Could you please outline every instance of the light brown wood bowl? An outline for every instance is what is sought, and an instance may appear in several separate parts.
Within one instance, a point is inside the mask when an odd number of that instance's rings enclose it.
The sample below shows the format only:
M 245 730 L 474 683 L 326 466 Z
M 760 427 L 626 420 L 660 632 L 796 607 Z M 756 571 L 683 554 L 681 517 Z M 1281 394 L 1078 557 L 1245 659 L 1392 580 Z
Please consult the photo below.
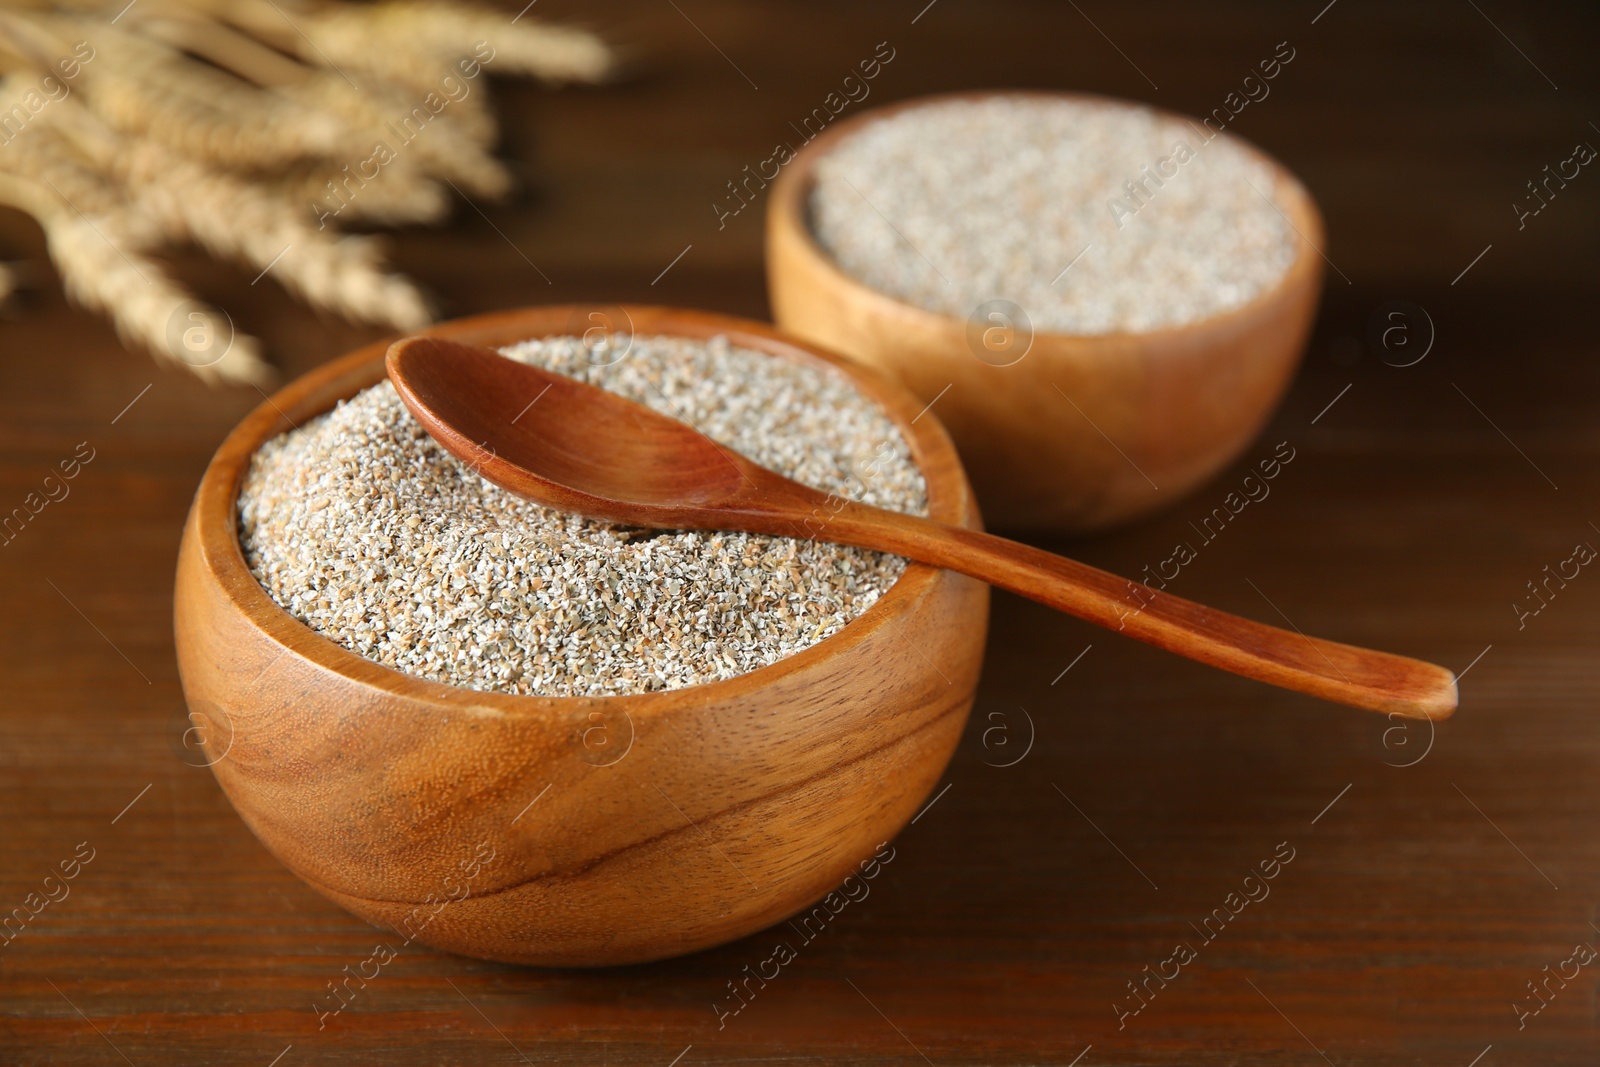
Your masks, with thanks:
M 1013 366 L 995 366 L 978 359 L 968 345 L 967 320 L 926 310 L 870 288 L 844 273 L 814 239 L 807 212 L 816 163 L 842 139 L 872 122 L 935 100 L 1030 96 L 1126 105 L 1107 98 L 1065 93 L 964 93 L 907 100 L 831 125 L 800 151 L 774 182 L 768 211 L 766 259 L 773 318 L 787 332 L 886 371 L 935 408 L 960 450 L 987 523 L 997 530 L 1078 533 L 1133 519 L 1182 497 L 1233 460 L 1261 430 L 1286 390 L 1306 344 L 1321 288 L 1323 229 L 1320 213 L 1304 187 L 1282 166 L 1236 137 L 1232 139 L 1274 169 L 1279 207 L 1302 236 L 1295 261 L 1277 285 L 1236 309 L 1171 329 L 1083 336 L 1035 331 L 1031 349 Z
M 276 857 L 319 892 L 364 919 L 430 945 L 482 958 L 551 966 L 610 965 L 663 958 L 726 942 L 769 926 L 823 896 L 903 826 L 935 785 L 958 741 L 973 699 L 986 633 L 989 590 L 976 580 L 914 562 L 872 607 L 833 636 L 796 655 L 733 679 L 664 692 L 601 698 L 515 696 L 468 690 L 405 675 L 343 649 L 279 609 L 248 570 L 237 536 L 236 499 L 251 456 L 265 441 L 383 378 L 386 344 L 378 342 L 297 379 L 251 413 L 222 444 L 199 486 L 181 546 L 175 597 L 176 639 L 183 687 L 217 779 L 248 826 Z M 976 527 L 979 519 L 955 451 L 936 419 L 916 417 L 922 405 L 894 383 L 758 323 L 697 312 L 627 307 L 636 334 L 716 335 L 781 358 L 837 365 L 884 407 L 907 440 L 926 478 L 931 516 Z M 548 306 L 462 320 L 427 332 L 491 347 L 570 331 L 574 308 Z

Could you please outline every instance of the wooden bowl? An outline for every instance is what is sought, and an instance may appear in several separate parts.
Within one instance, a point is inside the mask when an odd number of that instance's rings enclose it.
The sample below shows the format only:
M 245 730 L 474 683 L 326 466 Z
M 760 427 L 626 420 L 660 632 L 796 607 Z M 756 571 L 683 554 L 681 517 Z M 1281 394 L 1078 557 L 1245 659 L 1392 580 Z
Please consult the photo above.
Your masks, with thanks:
M 386 343 L 373 344 L 306 375 L 257 408 L 224 441 L 199 486 L 181 545 L 175 596 L 176 640 L 184 692 L 216 778 L 246 823 L 274 855 L 319 892 L 364 919 L 396 931 L 391 948 L 411 938 L 465 955 L 538 965 L 587 966 L 647 961 L 705 948 L 761 930 L 825 895 L 902 827 L 935 785 L 958 741 L 974 696 L 986 634 L 988 587 L 974 580 L 914 562 L 872 607 L 833 636 L 790 658 L 732 679 L 664 692 L 600 698 L 518 696 L 468 690 L 409 676 L 345 650 L 293 618 L 272 601 L 246 566 L 237 535 L 236 500 L 250 457 L 263 442 L 383 379 Z M 925 476 L 931 517 L 976 527 L 979 520 L 953 446 L 934 418 L 915 419 L 922 405 L 893 383 L 755 322 L 690 311 L 609 307 L 598 314 L 629 316 L 637 334 L 717 335 L 772 356 L 840 367 L 894 419 Z M 427 331 L 477 344 L 498 345 L 582 329 L 587 309 L 551 306 L 467 319 Z
M 1278 206 L 1303 238 L 1291 267 L 1277 285 L 1238 308 L 1174 328 L 1093 336 L 1035 332 L 1027 354 L 1007 367 L 981 361 L 969 345 L 967 320 L 916 307 L 847 276 L 813 238 L 808 209 L 816 163 L 843 139 L 865 125 L 932 101 L 1023 96 L 1125 105 L 1107 98 L 1059 93 L 974 93 L 920 98 L 870 111 L 830 126 L 799 152 L 774 182 L 767 218 L 766 271 L 776 323 L 788 332 L 886 371 L 935 409 L 957 444 L 989 526 L 1014 531 L 1080 532 L 1128 520 L 1172 502 L 1227 465 L 1258 434 L 1286 390 L 1306 343 L 1321 288 L 1323 228 L 1319 212 L 1303 186 L 1279 164 L 1235 138 L 1276 173 Z

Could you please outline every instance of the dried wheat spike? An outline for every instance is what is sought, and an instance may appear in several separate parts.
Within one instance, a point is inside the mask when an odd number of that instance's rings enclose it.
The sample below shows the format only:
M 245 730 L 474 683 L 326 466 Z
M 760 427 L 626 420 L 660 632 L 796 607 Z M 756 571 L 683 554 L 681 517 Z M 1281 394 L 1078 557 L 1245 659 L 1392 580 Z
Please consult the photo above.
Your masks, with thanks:
M 93 223 L 86 217 L 59 215 L 46 221 L 45 232 L 51 255 L 59 267 L 69 296 L 85 306 L 108 313 L 124 343 L 141 345 L 158 356 L 180 364 L 207 381 L 265 384 L 271 380 L 270 368 L 259 358 L 259 345 L 253 337 L 235 333 L 230 319 L 217 309 L 196 300 L 170 280 L 153 259 L 117 246 L 119 237 L 130 247 L 135 244 L 119 219 L 107 217 Z M 198 331 L 203 337 L 186 346 L 186 340 Z
M 102 27 L 90 29 L 97 53 L 95 60 L 83 67 L 84 94 L 91 106 L 110 126 L 129 135 L 152 138 L 179 152 L 233 168 L 273 171 L 297 160 L 325 158 L 346 149 L 353 140 L 349 126 L 338 117 L 281 94 L 263 91 L 157 42 Z
M 382 167 L 374 179 L 362 178 L 358 169 L 349 164 L 302 167 L 289 172 L 267 185 L 274 195 L 307 214 L 310 219 L 341 223 L 361 222 L 395 225 L 439 222 L 449 214 L 450 200 L 443 186 L 401 158 Z
M 36 217 L 71 298 L 111 316 L 120 336 L 213 381 L 262 382 L 268 375 L 253 338 L 233 335 L 226 313 L 195 300 L 163 272 L 151 253 L 184 241 L 272 276 L 306 303 L 352 318 L 408 330 L 427 324 L 434 312 L 419 288 L 386 266 L 374 239 L 341 234 L 342 224 L 435 222 L 448 213 L 447 184 L 468 197 L 502 197 L 512 186 L 509 170 L 490 152 L 497 132 L 483 71 L 537 76 L 548 81 L 597 80 L 611 69 L 610 52 L 593 36 L 496 11 L 429 0 L 392 0 L 369 5 L 328 0 L 107 0 L 0 0 L 0 200 Z M 78 59 L 73 73 L 55 76 L 69 54 Z M 55 88 L 47 99 L 39 94 L 47 76 Z M 231 337 L 225 356 L 212 341 Z
M 59 130 L 41 124 L 32 130 L 25 143 L 20 140 L 1 151 L 0 173 L 35 183 L 49 194 L 49 199 L 62 209 L 91 216 L 108 214 L 121 209 L 126 201 L 123 193 L 107 175 L 103 173 Z M 24 208 L 32 215 L 34 209 Z
M 381 144 L 387 155 L 414 160 L 417 167 L 428 174 L 455 183 L 464 193 L 498 199 L 510 192 L 512 181 L 505 167 L 451 121 L 456 102 L 439 93 L 413 98 L 385 84 L 352 84 L 335 72 L 321 72 L 314 78 L 281 91 L 295 99 L 318 102 L 343 117 L 351 130 L 345 163 L 357 168 L 371 164 Z
M 612 71 L 612 52 L 593 35 L 582 30 L 522 20 L 499 10 L 433 0 L 391 0 L 368 7 L 344 4 L 323 7 L 299 24 L 306 38 L 299 46 L 301 56 L 307 63 L 327 63 L 346 69 L 372 70 L 423 92 L 437 88 L 439 77 L 460 60 L 471 59 L 498 73 L 530 75 L 552 83 L 601 81 Z
M 255 339 L 233 335 L 231 347 L 197 351 L 183 345 L 184 327 L 195 328 L 185 315 L 200 315 L 199 327 L 216 336 L 232 336 L 232 326 L 219 311 L 196 301 L 174 283 L 146 252 L 172 240 L 172 230 L 151 214 L 127 212 L 117 186 L 79 142 L 49 121 L 34 121 L 0 156 L 0 200 L 26 211 L 39 221 L 69 297 L 79 304 L 109 314 L 123 343 L 141 345 L 160 357 L 181 363 L 208 381 L 263 382 L 270 378 L 269 368 L 259 360 Z M 64 101 L 50 117 L 58 121 L 74 114 Z
M 384 271 L 374 244 L 309 225 L 308 214 L 274 196 L 267 188 L 174 156 L 159 145 L 147 143 L 132 147 L 120 161 L 139 207 L 149 216 L 166 221 L 165 230 L 179 229 L 215 256 L 240 261 L 257 270 L 269 269 L 282 284 L 310 303 L 353 318 L 411 330 L 433 320 L 427 299 L 407 280 Z

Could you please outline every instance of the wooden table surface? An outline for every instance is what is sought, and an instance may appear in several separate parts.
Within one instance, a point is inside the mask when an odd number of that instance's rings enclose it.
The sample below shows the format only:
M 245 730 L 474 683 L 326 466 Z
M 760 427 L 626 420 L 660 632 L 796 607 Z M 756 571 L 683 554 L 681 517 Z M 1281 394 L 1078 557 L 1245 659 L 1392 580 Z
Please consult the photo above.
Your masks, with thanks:
M 1403 7 L 1369 0 L 1128 6 L 944 0 L 882 4 L 697 0 L 581 5 L 547 0 L 536 13 L 579 17 L 637 53 L 638 77 L 599 91 L 496 85 L 524 197 L 393 239 L 396 260 L 457 314 L 553 300 L 659 301 L 764 316 L 759 203 L 719 229 L 711 203 L 882 40 L 896 50 L 868 103 L 975 86 L 1075 87 L 1206 113 L 1285 39 L 1297 56 L 1234 126 L 1298 171 L 1326 210 L 1332 269 L 1307 363 L 1279 415 L 1240 464 L 1167 513 L 1111 534 L 1054 546 L 1127 574 L 1165 558 L 1256 460 L 1287 440 L 1297 458 L 1173 583 L 1182 595 L 1314 633 L 1434 659 L 1465 674 L 1460 713 L 1433 734 L 1209 671 L 999 594 L 979 704 L 935 802 L 896 840 L 897 858 L 858 903 L 722 1030 L 711 1005 L 771 947 L 763 935 L 684 959 L 606 972 L 542 972 L 409 949 L 320 1032 L 312 1004 L 380 935 L 311 891 L 264 852 L 177 738 L 185 723 L 171 640 L 171 581 L 181 522 L 209 453 L 259 397 L 252 389 L 213 389 L 120 348 L 107 324 L 66 305 L 51 274 L 0 330 L 0 506 L 9 511 L 84 442 L 95 458 L 0 555 L 0 912 L 20 906 L 59 862 L 93 854 L 70 888 L 0 949 L 0 1064 L 779 1064 L 1595 1064 L 1599 965 L 1590 965 L 1600 891 L 1600 575 L 1586 568 L 1535 605 L 1527 586 L 1600 538 L 1600 380 L 1593 285 L 1600 257 L 1600 175 L 1583 172 L 1520 229 L 1512 206 L 1542 169 L 1599 140 L 1594 11 L 1457 0 Z M 294 374 L 377 335 L 313 315 L 247 273 L 179 255 L 176 268 Z M 1212 941 L 1196 928 L 1274 854 L 1294 857 Z M 1128 989 L 1182 942 L 1198 956 L 1141 1008 Z M 42 260 L 42 238 L 25 218 L 0 215 L 0 255 Z M 1368 340 L 1392 301 L 1410 301 L 1407 350 Z

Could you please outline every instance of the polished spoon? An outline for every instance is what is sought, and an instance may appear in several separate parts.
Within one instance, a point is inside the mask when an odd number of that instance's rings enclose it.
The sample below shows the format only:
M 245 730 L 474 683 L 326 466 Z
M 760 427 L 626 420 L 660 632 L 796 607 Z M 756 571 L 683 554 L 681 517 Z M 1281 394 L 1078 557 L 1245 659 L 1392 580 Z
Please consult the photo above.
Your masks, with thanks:
M 743 531 L 831 542 L 890 553 L 962 573 L 1160 648 L 1243 676 L 1344 704 L 1412 718 L 1447 718 L 1458 704 L 1455 677 L 1445 668 L 1413 659 L 1305 636 L 1212 609 L 1049 552 L 992 535 L 851 501 L 802 485 L 721 446 L 691 426 L 626 398 L 485 349 L 440 338 L 416 337 L 397 341 L 387 352 L 388 376 L 409 410 L 442 446 L 488 481 L 543 506 L 621 524 L 665 529 Z

